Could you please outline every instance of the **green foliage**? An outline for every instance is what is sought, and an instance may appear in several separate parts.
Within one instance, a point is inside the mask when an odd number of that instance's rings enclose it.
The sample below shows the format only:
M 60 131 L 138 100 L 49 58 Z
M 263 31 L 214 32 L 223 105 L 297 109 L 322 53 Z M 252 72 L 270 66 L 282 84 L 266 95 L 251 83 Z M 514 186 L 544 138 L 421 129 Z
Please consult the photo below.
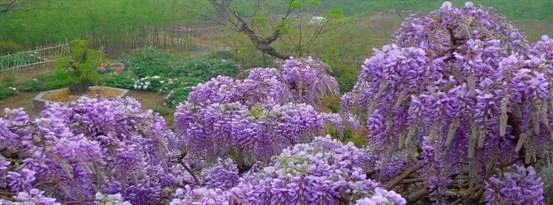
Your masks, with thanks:
M 88 48 L 88 42 L 84 40 L 74 40 L 70 42 L 70 56 L 66 57 L 63 57 L 56 62 L 56 69 L 58 73 L 67 73 L 66 77 L 72 84 L 89 83 L 94 83 L 98 81 L 100 76 L 97 70 L 98 66 L 104 61 L 104 55 L 99 51 Z
M 204 82 L 200 78 L 190 77 L 169 78 L 156 76 L 142 78 L 136 81 L 133 86 L 128 89 L 133 89 L 151 91 L 159 92 L 166 95 L 164 99 L 164 104 L 169 107 L 175 107 L 182 102 L 186 100 L 193 87 L 199 83 Z
M 182 76 L 199 78 L 203 80 L 208 80 L 219 75 L 230 76 L 234 76 L 238 74 L 238 68 L 237 64 L 230 60 L 225 60 L 205 58 L 195 59 L 182 63 L 177 64 L 168 72 L 169 76 Z
M 180 78 L 172 79 L 168 80 L 168 82 L 164 83 L 164 88 L 160 91 L 165 94 L 169 93 L 173 90 L 181 88 L 190 88 L 200 83 L 204 82 L 202 79 L 194 77 L 178 77 Z
M 180 87 L 174 89 L 170 92 L 167 95 L 164 99 L 164 104 L 169 107 L 175 107 L 179 105 L 181 103 L 187 100 L 189 94 L 192 90 L 192 87 Z
M 121 62 L 123 63 L 137 75 L 137 77 L 143 78 L 143 77 L 159 75 L 165 75 L 169 72 L 176 62 L 177 57 L 171 53 L 161 51 L 151 47 L 147 47 L 145 48 L 137 49 L 125 55 L 121 58 Z
M 265 114 L 266 114 L 266 110 L 263 106 L 257 105 L 248 110 L 248 116 L 249 116 L 255 119 L 259 119 L 264 118 Z
M 118 74 L 114 73 L 111 73 L 103 75 L 102 76 L 99 83 L 106 86 L 113 87 L 128 89 L 132 89 L 137 77 L 136 76 L 133 72 L 127 71 L 125 71 Z
M 84 36 L 93 36 L 111 43 L 120 43 L 131 37 L 138 36 L 145 28 L 160 27 L 169 28 L 189 22 L 207 20 L 216 15 L 208 0 L 186 0 L 182 1 L 172 0 L 162 1 L 140 0 L 81 0 L 77 1 L 57 0 L 49 0 L 45 1 L 20 1 L 16 9 L 0 16 L 0 41 L 5 40 L 14 41 L 22 45 L 44 44 L 44 42 L 58 42 Z M 335 0 L 294 0 L 294 8 L 310 13 L 314 11 L 329 10 L 329 14 L 338 12 L 348 16 L 355 16 L 368 15 L 391 10 L 427 11 L 432 10 L 440 6 L 443 0 Z M 511 0 L 507 2 L 503 0 L 472 0 L 476 3 L 497 8 L 510 19 L 535 19 L 549 22 L 553 20 L 553 12 L 550 11 L 553 6 L 553 0 Z M 233 0 L 232 9 L 237 8 L 246 16 L 253 16 L 254 12 L 259 15 L 268 16 L 286 12 L 289 0 L 280 0 L 262 1 L 263 7 L 259 10 L 255 1 L 247 0 Z M 459 5 L 465 0 L 451 0 L 454 4 Z M 265 22 L 270 23 L 269 19 L 265 18 Z
M 208 80 L 219 75 L 235 76 L 238 71 L 238 65 L 231 60 L 224 59 L 204 58 L 199 58 L 188 60 L 180 58 L 176 55 L 166 51 L 161 51 L 154 48 L 142 48 L 125 55 L 122 57 L 121 61 L 135 73 L 137 77 L 142 78 L 156 76 L 168 78 L 181 77 L 188 77 L 199 78 L 204 80 Z
M 0 86 L 5 86 L 3 87 L 10 86 L 14 86 L 16 79 L 15 75 L 11 74 L 12 75 L 8 75 L 4 76 L 1 80 L 0 78 Z
M 344 11 L 344 13 L 353 16 L 372 14 L 380 12 L 397 10 L 412 11 L 427 12 L 440 7 L 444 0 L 385 0 L 372 1 L 364 0 L 341 0 L 339 1 L 323 1 L 322 8 L 338 8 Z M 549 21 L 553 20 L 553 12 L 550 11 L 553 6 L 553 1 L 547 0 L 535 0 L 531 1 L 523 0 L 509 0 L 508 3 L 504 0 L 471 0 L 476 4 L 497 8 L 499 10 L 510 19 L 532 19 Z M 466 0 L 449 0 L 456 6 L 463 5 Z
M 351 69 L 342 69 L 337 69 L 339 72 L 336 73 L 336 77 L 338 82 L 339 83 L 341 92 L 346 92 L 352 90 L 356 82 L 358 74 L 359 71 Z
M 132 51 L 121 58 L 121 62 L 125 64 L 129 70 L 118 75 L 104 73 L 102 83 L 106 85 L 130 89 L 160 92 L 166 95 L 164 101 L 166 106 L 173 107 L 186 100 L 193 86 L 197 84 L 208 80 L 219 75 L 234 76 L 238 75 L 238 65 L 232 60 L 229 59 L 233 57 L 229 52 L 221 52 L 205 57 L 201 57 L 193 59 L 183 59 L 173 53 L 165 51 L 161 51 L 154 48 L 143 48 Z
M 37 79 L 39 78 L 35 78 L 35 79 L 27 81 L 24 82 L 17 86 L 18 90 L 26 92 L 32 92 L 46 90 L 45 88 L 44 90 L 44 84 L 40 83 L 42 82 Z
M 225 50 L 221 51 L 216 51 L 207 55 L 206 58 L 214 59 L 218 59 L 231 60 L 235 59 L 236 57 L 233 53 L 229 51 L 224 51 Z
M 152 107 L 152 111 L 153 111 L 161 115 L 166 115 L 171 114 L 171 111 L 168 109 L 163 107 L 157 106 L 153 108 Z
M 234 48 L 231 53 L 233 61 L 239 62 L 242 66 L 246 68 L 257 67 L 268 67 L 272 66 L 273 59 L 264 54 L 254 47 L 248 38 L 241 35 L 241 34 L 231 30 L 232 31 L 227 31 L 228 33 L 222 41 L 226 44 Z
M 17 92 L 16 88 L 12 87 L 14 85 L 15 81 L 15 76 L 11 75 L 8 75 L 0 79 L 0 100 L 1 100 L 11 95 L 13 95 L 17 93 Z
M 71 78 L 68 73 L 64 72 L 56 72 L 50 75 L 40 76 L 32 80 L 27 81 L 22 83 L 17 86 L 17 89 L 21 91 L 28 92 L 44 91 L 63 88 L 69 86 L 72 82 Z
M 0 100 L 4 99 L 12 95 L 16 94 L 16 89 L 12 87 L 8 87 L 0 86 Z
M 23 49 L 22 46 L 13 41 L 0 41 L 0 55 L 13 54 L 22 50 Z

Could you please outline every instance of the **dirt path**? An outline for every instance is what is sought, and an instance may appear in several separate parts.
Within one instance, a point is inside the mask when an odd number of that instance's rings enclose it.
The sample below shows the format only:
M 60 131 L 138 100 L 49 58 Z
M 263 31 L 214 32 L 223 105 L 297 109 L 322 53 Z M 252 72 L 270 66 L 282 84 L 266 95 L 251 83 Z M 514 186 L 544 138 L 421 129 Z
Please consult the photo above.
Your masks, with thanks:
M 10 108 L 12 109 L 21 107 L 25 109 L 25 111 L 32 115 L 37 114 L 32 108 L 32 98 L 38 94 L 38 92 L 21 92 L 17 94 L 10 96 L 4 100 L 0 100 L 0 113 L 4 114 L 3 113 L 5 108 Z
M 39 76 L 43 76 L 51 73 L 54 72 L 54 67 L 53 63 L 49 63 L 45 64 L 39 65 L 32 67 L 28 67 L 18 70 L 9 71 L 1 72 L 0 75 L 0 79 L 4 78 L 6 76 L 14 76 L 16 80 L 16 83 L 21 83 L 30 80 Z

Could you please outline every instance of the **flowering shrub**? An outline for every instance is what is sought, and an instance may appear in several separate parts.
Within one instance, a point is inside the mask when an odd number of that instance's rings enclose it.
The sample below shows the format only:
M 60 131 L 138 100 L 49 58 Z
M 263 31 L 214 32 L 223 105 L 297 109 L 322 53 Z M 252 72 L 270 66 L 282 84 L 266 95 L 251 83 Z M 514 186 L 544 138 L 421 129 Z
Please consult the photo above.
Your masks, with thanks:
M 504 204 L 508 203 L 517 204 L 543 204 L 543 184 L 540 178 L 532 167 L 526 168 L 522 166 L 514 166 L 512 172 L 505 172 L 502 176 L 492 177 L 485 183 L 486 192 L 485 193 L 485 199 L 488 204 Z
M 220 76 L 202 84 L 199 84 L 190 95 L 188 101 L 193 103 L 200 104 L 239 102 L 249 106 L 255 105 L 260 103 L 281 104 L 288 102 L 303 103 L 307 103 L 319 109 L 322 99 L 339 93 L 339 88 L 336 80 L 331 76 L 326 73 L 326 66 L 321 62 L 311 58 L 306 59 L 290 59 L 283 62 L 280 70 L 272 68 L 254 68 L 250 70 L 246 79 L 242 80 L 235 80 L 229 77 Z
M 188 77 L 171 78 L 158 76 L 159 75 L 138 78 L 130 69 L 124 70 L 125 66 L 122 64 L 114 64 L 118 66 L 103 65 L 105 66 L 98 69 L 104 71 L 102 76 L 101 83 L 108 86 L 115 87 L 138 90 L 151 91 L 158 92 L 165 95 L 164 100 L 164 105 L 171 107 L 175 107 L 180 103 L 185 101 L 193 86 L 203 81 L 198 78 Z M 116 69 L 122 69 L 119 71 Z
M 238 65 L 230 60 L 207 59 L 202 58 L 189 60 L 182 60 L 170 53 L 161 51 L 151 48 L 138 49 L 122 57 L 121 63 L 111 64 L 102 64 L 97 70 L 103 74 L 102 83 L 109 86 L 138 90 L 159 92 L 165 95 L 164 100 L 165 105 L 171 107 L 175 107 L 186 100 L 194 85 L 208 80 L 219 75 L 234 76 L 238 73 Z
M 113 73 L 104 73 L 101 78 L 100 80 L 101 82 L 100 83 L 107 86 L 115 87 L 119 88 L 132 89 L 136 82 L 137 77 L 136 76 L 132 71 L 127 70 L 121 72 L 117 74 Z
M 250 108 L 238 103 L 212 104 L 205 106 L 200 106 L 190 103 L 180 105 L 175 114 L 174 126 L 177 138 L 182 143 L 183 149 L 187 151 L 189 155 L 199 159 L 214 160 L 221 157 L 228 157 L 231 152 L 236 153 L 240 156 L 240 163 L 249 164 L 258 160 L 267 160 L 282 149 L 290 145 L 309 141 L 315 136 L 322 134 L 325 124 L 325 114 L 319 113 L 310 106 L 303 104 L 292 104 L 278 105 L 268 108 L 257 106 Z
M 478 190 L 474 185 L 483 184 L 486 176 L 493 175 L 499 167 L 508 167 L 514 163 L 523 163 L 528 167 L 543 164 L 538 158 L 551 148 L 551 85 L 552 41 L 546 36 L 534 44 L 530 44 L 519 31 L 498 14 L 478 7 L 468 1 L 463 8 L 454 8 L 450 2 L 444 2 L 441 8 L 427 15 L 407 18 L 395 36 L 393 44 L 385 46 L 364 62 L 360 76 L 353 90 L 342 97 L 342 115 L 359 119 L 365 126 L 368 140 L 388 158 L 398 150 L 409 150 L 413 158 L 420 155 L 422 165 L 418 175 L 424 179 L 424 184 L 430 193 L 430 198 L 434 203 L 443 204 L 452 203 L 455 198 L 472 204 L 479 199 Z M 501 204 L 514 198 L 504 195 L 495 195 L 487 198 L 491 204 Z M 527 195 L 525 201 L 543 205 L 542 191 L 534 195 Z M 454 198 L 446 194 L 450 191 L 468 189 L 468 193 L 461 193 Z M 543 186 L 532 186 L 533 191 L 541 190 Z M 394 160 L 384 160 L 394 164 Z M 524 200 L 516 195 L 517 200 Z
M 140 90 L 153 91 L 165 94 L 164 101 L 164 105 L 171 107 L 175 107 L 187 99 L 188 95 L 192 90 L 194 86 L 202 81 L 198 78 L 186 77 L 172 78 L 168 78 L 157 76 L 147 77 L 141 78 L 135 81 L 132 88 L 136 90 Z
M 32 191 L 33 188 L 41 190 L 62 202 L 94 200 L 94 193 L 99 192 L 107 194 L 120 194 L 131 203 L 150 204 L 159 204 L 163 190 L 182 183 L 181 168 L 170 163 L 171 154 L 166 145 L 173 135 L 161 117 L 151 111 L 143 112 L 137 101 L 131 99 L 111 100 L 100 100 L 83 98 L 66 106 L 50 105 L 35 118 L 31 118 L 20 109 L 5 111 L 4 118 L 0 118 L 1 157 L 0 158 L 1 177 L 0 189 L 13 193 L 30 191 L 31 196 L 41 198 L 40 192 Z M 29 196 L 29 194 L 19 194 L 19 196 Z
M 121 63 L 111 63 L 109 64 L 99 64 L 101 65 L 97 68 L 98 72 L 103 73 L 114 73 L 112 74 L 117 75 L 119 74 L 125 70 L 125 64 Z
M 190 77 L 202 79 L 204 81 L 208 80 L 219 75 L 234 76 L 238 74 L 238 65 L 232 61 L 228 60 L 224 60 L 204 58 L 200 58 L 189 60 L 183 60 L 178 56 L 171 53 L 157 50 L 153 48 L 144 48 L 140 49 L 137 49 L 121 58 L 121 62 L 132 69 L 135 74 L 140 78 L 155 76 L 166 77 L 164 78 L 185 77 Z

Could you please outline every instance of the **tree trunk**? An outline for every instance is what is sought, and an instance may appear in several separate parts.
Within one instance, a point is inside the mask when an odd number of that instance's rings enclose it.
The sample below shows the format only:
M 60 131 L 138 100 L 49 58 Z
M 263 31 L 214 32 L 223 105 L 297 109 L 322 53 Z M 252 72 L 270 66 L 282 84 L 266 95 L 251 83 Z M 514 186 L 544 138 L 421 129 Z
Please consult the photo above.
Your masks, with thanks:
M 89 88 L 89 82 L 87 81 L 82 81 L 82 82 L 70 85 L 69 88 L 69 92 L 70 90 L 71 95 L 81 95 L 86 94 Z

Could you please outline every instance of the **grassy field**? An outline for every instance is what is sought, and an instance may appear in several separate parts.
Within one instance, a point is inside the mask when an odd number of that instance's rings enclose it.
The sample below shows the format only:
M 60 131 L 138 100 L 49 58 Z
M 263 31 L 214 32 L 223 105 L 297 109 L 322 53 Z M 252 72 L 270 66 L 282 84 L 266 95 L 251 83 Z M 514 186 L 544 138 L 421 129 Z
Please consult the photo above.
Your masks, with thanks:
M 362 15 L 375 13 L 383 11 L 396 10 L 419 11 L 425 12 L 438 9 L 444 0 L 341 0 L 337 1 L 324 1 L 324 7 L 331 8 L 333 7 L 341 9 L 345 14 L 354 15 Z M 553 12 L 550 11 L 553 7 L 553 1 L 549 0 L 471 0 L 476 4 L 495 8 L 502 12 L 506 16 L 513 20 L 518 19 L 525 19 L 544 20 L 549 21 L 553 20 Z M 449 0 L 456 6 L 462 6 L 466 0 Z
M 184 1 L 172 0 L 155 1 L 151 0 L 29 0 L 20 2 L 17 9 L 0 16 L 0 41 L 13 41 L 26 45 L 39 45 L 48 42 L 56 42 L 75 38 L 92 36 L 116 42 L 134 35 L 138 35 L 148 29 L 169 28 L 189 22 L 204 21 L 212 17 L 214 13 L 207 0 L 188 0 Z M 370 15 L 385 11 L 428 11 L 438 8 L 443 1 L 439 0 L 322 0 L 321 6 L 306 11 L 316 13 L 323 13 L 331 9 L 339 9 L 346 16 L 357 16 Z M 512 20 L 526 19 L 530 20 L 553 21 L 553 0 L 474 0 L 475 3 L 496 8 Z M 261 11 L 277 13 L 284 10 L 287 1 L 283 0 L 264 1 L 265 6 Z M 252 13 L 256 9 L 254 1 L 248 0 L 235 0 L 233 6 L 240 9 L 245 13 Z M 453 0 L 453 4 L 460 5 L 465 1 Z
M 93 36 L 104 38 L 115 41 L 143 31 L 146 27 L 167 26 L 172 26 L 188 21 L 201 19 L 201 14 L 206 13 L 205 9 L 207 5 L 198 0 L 188 0 L 184 1 L 172 0 L 157 1 L 147 0 L 32 0 L 28 1 L 20 1 L 15 10 L 0 16 L 0 40 L 11 40 L 25 45 L 40 44 L 47 42 L 57 42 L 80 37 Z

